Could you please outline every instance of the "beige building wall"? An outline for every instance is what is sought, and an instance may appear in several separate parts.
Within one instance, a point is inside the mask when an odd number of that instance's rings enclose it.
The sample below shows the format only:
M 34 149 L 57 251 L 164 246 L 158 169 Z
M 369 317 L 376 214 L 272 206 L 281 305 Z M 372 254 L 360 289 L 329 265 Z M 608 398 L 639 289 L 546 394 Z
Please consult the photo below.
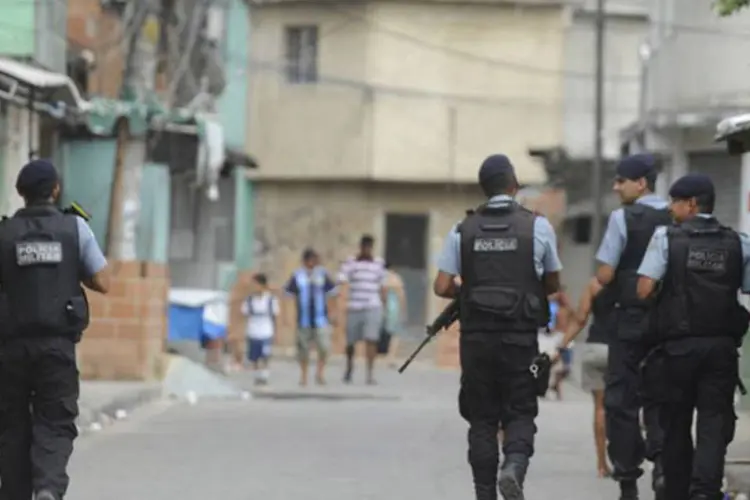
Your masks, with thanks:
M 368 78 L 374 85 L 415 89 L 411 92 L 376 94 L 373 127 L 373 176 L 386 179 L 476 182 L 476 168 L 489 153 L 504 152 L 511 157 L 523 183 L 544 183 L 544 168 L 527 154 L 530 147 L 552 147 L 560 144 L 562 135 L 562 73 L 564 37 L 563 10 L 559 7 L 523 7 L 495 3 L 481 4 L 437 4 L 381 2 L 370 5 L 372 24 L 368 47 Z
M 319 178 L 363 178 L 367 176 L 367 133 L 365 127 L 370 109 L 371 95 L 360 85 L 365 76 L 367 31 L 357 23 L 347 22 L 347 16 L 363 16 L 366 12 L 366 5 L 340 7 L 312 4 L 259 7 L 252 10 L 251 21 L 250 60 L 248 148 L 263 166 L 257 176 L 276 179 Z M 319 31 L 318 64 L 319 83 L 294 85 L 286 83 L 284 70 L 285 58 L 284 34 L 285 26 L 316 25 Z
M 562 142 L 564 18 L 561 6 L 518 6 L 500 2 L 481 4 L 373 2 L 351 6 L 325 3 L 287 4 L 255 7 L 251 16 L 251 62 L 249 147 L 264 166 L 257 176 L 268 179 L 366 179 L 397 181 L 474 183 L 478 164 L 490 153 L 504 152 L 512 157 L 523 183 L 544 183 L 544 168 L 528 155 L 528 149 L 557 146 Z M 288 85 L 284 77 L 284 27 L 296 25 L 317 25 L 319 29 L 317 84 Z

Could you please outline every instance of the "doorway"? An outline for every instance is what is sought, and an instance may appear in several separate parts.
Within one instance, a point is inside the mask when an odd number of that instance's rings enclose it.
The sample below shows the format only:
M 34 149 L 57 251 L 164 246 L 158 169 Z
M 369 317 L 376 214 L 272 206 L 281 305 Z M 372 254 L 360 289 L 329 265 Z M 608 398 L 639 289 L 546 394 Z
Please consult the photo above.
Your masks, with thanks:
M 428 285 L 427 262 L 428 214 L 405 214 L 387 213 L 385 223 L 385 259 L 391 265 L 392 270 L 400 274 L 403 280 L 407 299 L 407 312 L 405 321 L 406 335 L 423 337 L 427 311 L 426 302 Z

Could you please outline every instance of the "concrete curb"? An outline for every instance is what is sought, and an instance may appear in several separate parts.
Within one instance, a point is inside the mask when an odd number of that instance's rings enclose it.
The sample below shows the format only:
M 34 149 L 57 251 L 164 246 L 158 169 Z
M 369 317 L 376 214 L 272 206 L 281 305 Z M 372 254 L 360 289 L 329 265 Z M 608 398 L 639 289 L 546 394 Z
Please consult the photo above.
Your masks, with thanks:
M 301 399 L 331 401 L 359 401 L 363 400 L 380 401 L 400 401 L 403 397 L 396 395 L 360 393 L 332 392 L 316 391 L 294 390 L 259 390 L 250 391 L 254 399 L 281 400 L 296 400 Z
M 136 409 L 150 403 L 163 398 L 163 389 L 159 386 L 145 388 L 139 391 L 117 397 L 99 406 L 89 407 L 83 407 L 79 409 L 79 416 L 76 423 L 79 430 L 79 434 L 83 435 L 89 432 L 99 430 L 115 421 L 123 418 Z

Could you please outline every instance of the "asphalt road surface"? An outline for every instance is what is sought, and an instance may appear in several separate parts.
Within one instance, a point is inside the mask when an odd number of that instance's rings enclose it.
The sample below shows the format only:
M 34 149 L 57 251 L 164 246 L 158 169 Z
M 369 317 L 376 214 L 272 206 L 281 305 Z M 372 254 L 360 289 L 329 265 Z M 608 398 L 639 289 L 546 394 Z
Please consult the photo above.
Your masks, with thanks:
M 378 387 L 368 388 L 357 378 L 353 386 L 342 387 L 336 367 L 329 375 L 329 387 L 297 389 L 294 367 L 276 365 L 272 387 L 251 400 L 202 400 L 194 405 L 183 402 L 161 402 L 142 409 L 98 434 L 85 436 L 78 441 L 70 469 L 72 482 L 67 498 L 74 500 L 272 500 L 367 500 L 371 499 L 404 500 L 473 500 L 473 492 L 466 457 L 466 425 L 456 412 L 457 373 L 415 367 L 400 377 L 392 370 L 381 370 Z M 615 500 L 618 496 L 615 482 L 595 478 L 590 397 L 570 388 L 565 401 L 542 402 L 536 452 L 526 486 L 527 499 Z M 250 388 L 250 378 L 240 375 L 238 382 Z M 641 499 L 651 499 L 644 480 Z

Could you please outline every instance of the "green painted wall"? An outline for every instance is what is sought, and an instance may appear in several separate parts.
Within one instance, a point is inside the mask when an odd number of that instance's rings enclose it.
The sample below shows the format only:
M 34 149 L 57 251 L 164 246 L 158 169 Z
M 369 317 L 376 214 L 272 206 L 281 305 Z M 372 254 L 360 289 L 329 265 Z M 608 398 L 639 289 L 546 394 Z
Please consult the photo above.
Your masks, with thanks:
M 65 206 L 74 200 L 90 213 L 92 217 L 89 223 L 101 248 L 105 248 L 110 208 L 110 196 L 114 173 L 114 163 L 116 144 L 115 139 L 103 139 L 99 140 L 80 140 L 66 141 L 61 144 L 63 163 L 63 188 L 62 199 Z
M 252 183 L 245 175 L 244 169 L 238 168 L 234 171 L 236 184 L 235 209 L 235 262 L 238 269 L 243 270 L 249 269 L 253 266 L 254 238 L 253 187 Z
M 168 166 L 163 164 L 146 163 L 143 168 L 140 198 L 141 204 L 137 229 L 137 260 L 162 263 L 168 263 L 170 224 L 170 176 Z
M 0 7 L 2 11 L 2 27 L 0 31 L 0 56 L 31 57 L 35 55 L 35 8 L 40 0 L 0 0 Z

